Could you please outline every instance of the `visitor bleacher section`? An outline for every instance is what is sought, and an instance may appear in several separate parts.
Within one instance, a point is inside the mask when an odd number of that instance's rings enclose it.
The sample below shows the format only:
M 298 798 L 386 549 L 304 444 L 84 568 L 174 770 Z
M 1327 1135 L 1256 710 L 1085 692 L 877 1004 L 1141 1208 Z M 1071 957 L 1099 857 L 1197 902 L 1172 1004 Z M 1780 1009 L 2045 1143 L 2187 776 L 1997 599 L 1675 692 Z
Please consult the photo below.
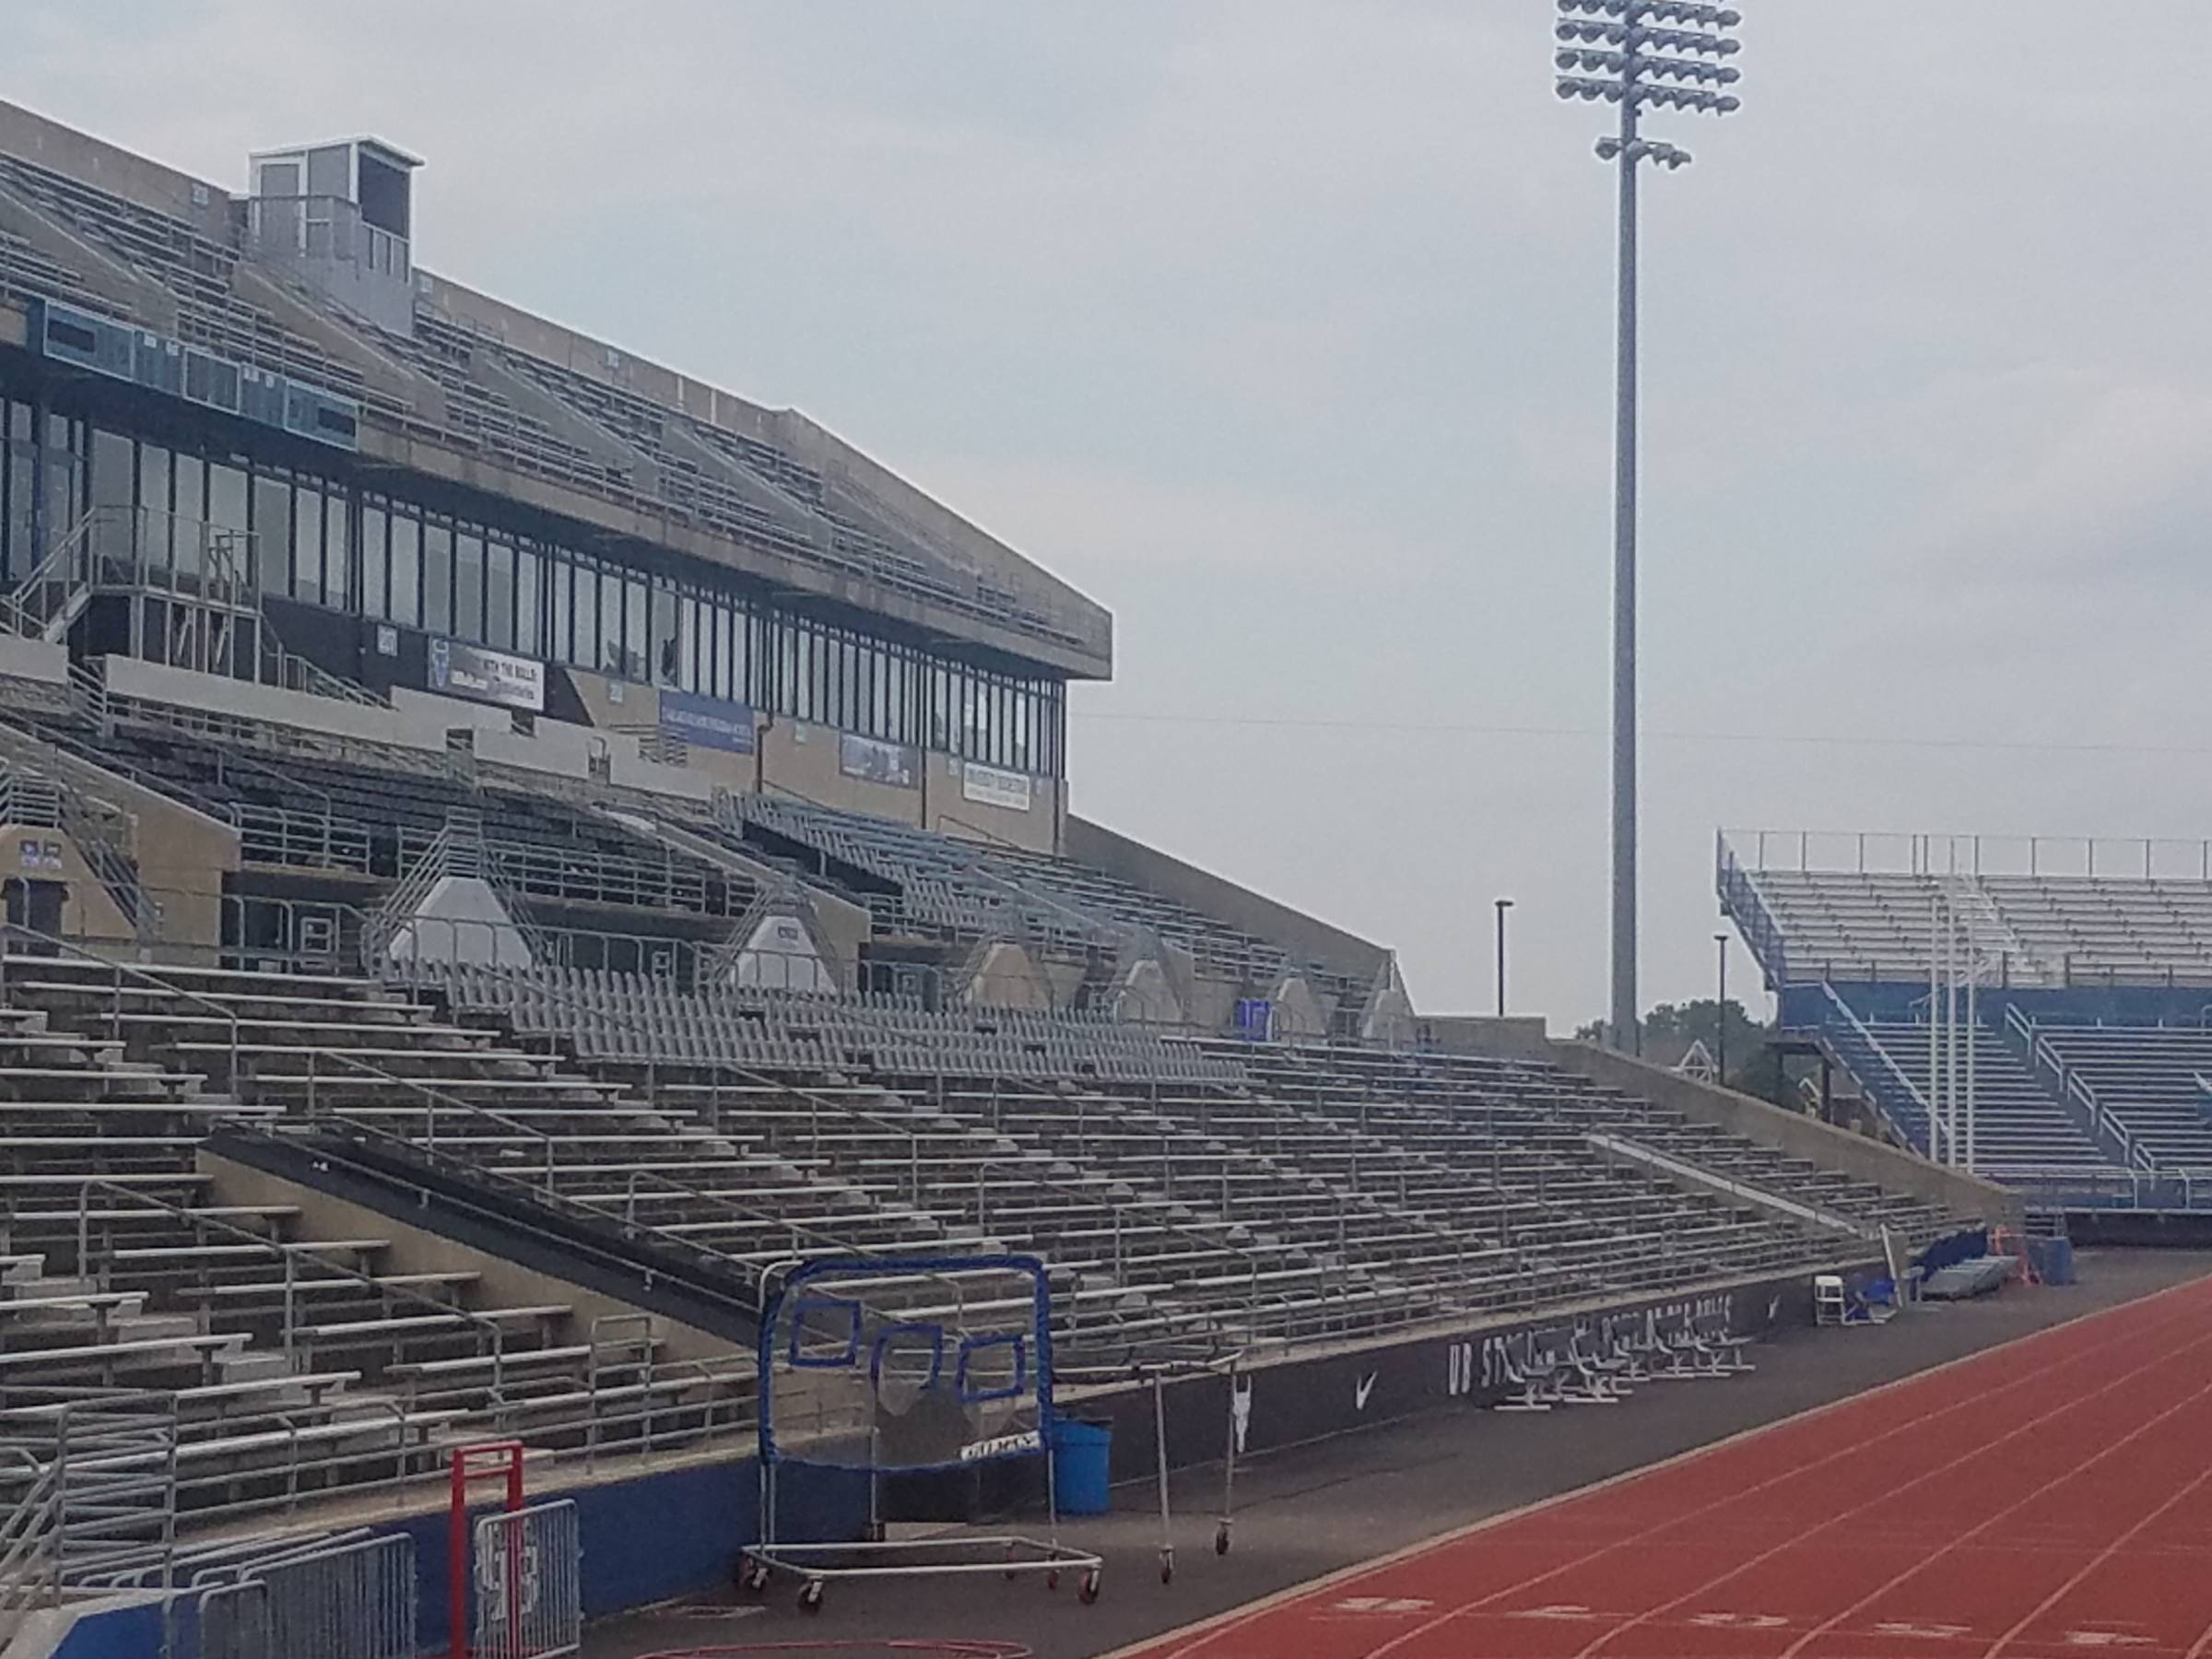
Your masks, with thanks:
M 1930 1150 L 1929 1101 L 1966 1073 L 1966 1043 L 1933 1075 L 1928 999 L 1940 935 L 1955 935 L 1959 974 L 1973 978 L 1978 1025 L 1972 1035 L 1976 1167 L 1983 1173 L 2065 1206 L 2212 1207 L 2212 881 L 2200 843 L 2020 841 L 1963 837 L 1820 836 L 1769 833 L 1723 836 L 1715 866 L 1719 896 L 1779 995 L 1784 1025 L 1817 1037 L 1846 1068 L 1900 1142 Z

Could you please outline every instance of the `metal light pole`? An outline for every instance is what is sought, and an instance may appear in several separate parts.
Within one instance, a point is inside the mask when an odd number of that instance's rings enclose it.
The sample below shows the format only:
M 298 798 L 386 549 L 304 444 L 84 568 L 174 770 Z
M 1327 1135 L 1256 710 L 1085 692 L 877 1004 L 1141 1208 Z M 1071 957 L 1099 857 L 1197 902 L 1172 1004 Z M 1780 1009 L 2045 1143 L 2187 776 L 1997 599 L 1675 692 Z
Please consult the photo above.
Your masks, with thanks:
M 1513 906 L 1514 900 L 1510 898 L 1498 898 L 1494 902 L 1496 916 L 1495 936 L 1496 944 L 1496 1011 L 1498 1019 L 1506 1018 L 1507 1001 L 1507 913 Z
M 1726 1087 L 1727 938 L 1725 932 L 1713 935 L 1717 955 L 1716 1034 L 1716 1069 L 1718 1081 L 1723 1088 Z
M 1688 151 L 1640 135 L 1640 116 L 1645 106 L 1724 115 L 1739 108 L 1739 100 L 1724 89 L 1739 80 L 1739 71 L 1724 62 L 1741 47 L 1731 32 L 1742 20 L 1734 8 L 1687 0 L 1558 0 L 1556 88 L 1561 99 L 1612 102 L 1619 111 L 1618 134 L 1597 140 L 1596 153 L 1618 171 L 1616 456 L 1613 614 L 1612 876 L 1609 1040 L 1617 1049 L 1632 1053 L 1640 1047 L 1637 981 L 1637 722 L 1636 653 L 1638 165 L 1647 160 L 1673 171 L 1690 162 Z

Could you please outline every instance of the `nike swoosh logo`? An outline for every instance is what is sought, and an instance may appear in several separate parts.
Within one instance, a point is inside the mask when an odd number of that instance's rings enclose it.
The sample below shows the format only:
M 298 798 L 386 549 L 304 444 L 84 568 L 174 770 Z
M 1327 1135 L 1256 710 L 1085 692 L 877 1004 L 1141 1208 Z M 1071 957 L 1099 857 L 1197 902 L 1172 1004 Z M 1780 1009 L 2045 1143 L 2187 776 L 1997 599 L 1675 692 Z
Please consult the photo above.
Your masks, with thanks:
M 1356 1383 L 1355 1395 L 1355 1403 L 1356 1410 L 1364 1411 L 1376 1382 L 1378 1373 L 1371 1372 Z

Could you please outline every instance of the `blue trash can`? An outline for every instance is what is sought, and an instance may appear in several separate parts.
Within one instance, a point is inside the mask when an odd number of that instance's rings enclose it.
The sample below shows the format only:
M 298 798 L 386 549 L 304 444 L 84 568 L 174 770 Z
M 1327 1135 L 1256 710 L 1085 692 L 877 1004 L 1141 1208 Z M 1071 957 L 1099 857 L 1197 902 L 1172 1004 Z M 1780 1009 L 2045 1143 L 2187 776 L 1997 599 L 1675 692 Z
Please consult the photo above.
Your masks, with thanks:
M 1085 1516 L 1107 1513 L 1110 1508 L 1110 1469 L 1112 1431 L 1110 1423 L 1062 1418 L 1055 1425 L 1053 1440 L 1053 1474 L 1058 1511 L 1065 1515 Z

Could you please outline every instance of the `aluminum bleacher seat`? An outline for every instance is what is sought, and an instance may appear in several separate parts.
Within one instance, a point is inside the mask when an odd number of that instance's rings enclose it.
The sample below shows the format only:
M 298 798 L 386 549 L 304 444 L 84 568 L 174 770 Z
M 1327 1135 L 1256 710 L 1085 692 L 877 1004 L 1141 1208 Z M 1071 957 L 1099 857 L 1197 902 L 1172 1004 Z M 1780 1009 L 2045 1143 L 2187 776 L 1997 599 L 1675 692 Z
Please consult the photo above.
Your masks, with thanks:
M 253 1509 L 293 1501 L 305 1491 L 433 1473 L 454 1440 L 519 1432 L 549 1450 L 675 1443 L 742 1421 L 750 1402 L 750 1359 L 672 1362 L 648 1331 L 583 1324 L 566 1304 L 500 1300 L 471 1269 L 390 1268 L 387 1238 L 317 1235 L 296 1206 L 214 1203 L 195 1154 L 210 1129 L 265 1126 L 310 1110 L 306 1078 L 314 1077 L 313 1112 L 418 1124 L 447 1093 L 526 1080 L 518 1110 L 547 1122 L 596 1112 L 610 1091 L 472 1031 L 438 1023 L 421 1003 L 354 982 L 174 968 L 158 981 L 67 956 L 8 956 L 0 969 L 0 1443 L 40 1453 L 82 1400 L 133 1389 L 174 1394 L 182 1503 L 199 1510 Z M 505 1145 L 451 1130 L 462 1156 L 500 1158 Z M 456 1104 L 447 1121 L 486 1115 Z

